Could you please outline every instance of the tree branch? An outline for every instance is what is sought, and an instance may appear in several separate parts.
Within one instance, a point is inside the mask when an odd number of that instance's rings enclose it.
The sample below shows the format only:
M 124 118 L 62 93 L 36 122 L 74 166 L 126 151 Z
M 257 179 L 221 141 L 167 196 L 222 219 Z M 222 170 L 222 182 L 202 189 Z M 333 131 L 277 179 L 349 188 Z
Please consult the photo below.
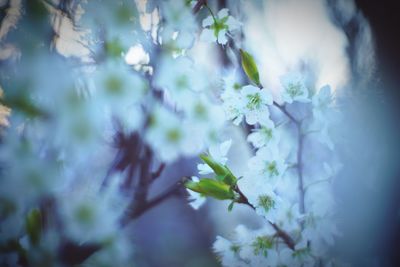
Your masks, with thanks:
M 123 218 L 121 220 L 121 226 L 123 227 L 125 226 L 131 221 L 138 218 L 146 212 L 160 204 L 165 200 L 175 195 L 179 195 L 181 191 L 181 186 L 180 182 L 176 183 L 175 183 L 163 192 L 161 193 L 157 196 L 150 200 L 143 201 L 145 202 L 140 205 L 137 205 L 132 209 L 131 210 L 128 208 L 127 212 Z
M 199 12 L 202 7 L 202 6 L 207 4 L 207 0 L 198 0 L 196 4 L 195 5 L 192 10 L 193 14 L 195 14 Z

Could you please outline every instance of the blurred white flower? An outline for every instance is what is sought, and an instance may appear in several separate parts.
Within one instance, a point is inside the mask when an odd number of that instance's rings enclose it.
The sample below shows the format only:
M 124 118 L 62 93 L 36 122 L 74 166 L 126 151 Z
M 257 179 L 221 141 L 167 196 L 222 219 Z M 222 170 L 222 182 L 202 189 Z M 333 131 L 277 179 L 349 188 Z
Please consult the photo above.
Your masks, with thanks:
M 156 106 L 151 115 L 150 123 L 146 132 L 145 137 L 146 142 L 151 146 L 162 161 L 167 162 L 171 162 L 175 160 L 182 154 L 185 149 L 185 144 L 184 140 L 187 138 L 186 135 L 185 128 L 181 121 L 176 114 L 172 112 L 161 106 Z
M 304 102 L 308 102 L 309 101 L 308 96 L 308 90 L 304 82 L 303 76 L 299 73 L 293 72 L 291 72 L 287 74 L 280 77 L 280 80 L 283 87 L 282 98 L 284 102 L 291 103 L 294 101 Z
M 104 242 L 111 238 L 116 234 L 115 229 L 119 228 L 119 220 L 123 212 L 124 206 L 116 207 L 112 197 L 102 194 L 78 192 L 68 196 L 59 196 L 58 198 L 60 205 L 60 212 L 66 227 L 66 232 L 71 239 L 79 243 L 83 243 L 88 241 L 93 242 Z
M 154 81 L 154 85 L 163 90 L 167 94 L 168 100 L 181 109 L 187 101 L 190 101 L 198 96 L 193 93 L 204 91 L 208 84 L 207 79 L 203 76 L 201 71 L 196 69 L 191 59 L 185 56 L 174 58 L 170 56 L 164 55 L 155 69 Z
M 313 114 L 316 119 L 318 120 L 322 120 L 327 119 L 326 115 L 332 108 L 333 97 L 331 91 L 331 87 L 328 85 L 324 85 L 312 98 L 313 110 Z
M 253 144 L 254 147 L 259 148 L 266 146 L 277 146 L 280 139 L 280 136 L 278 130 L 274 127 L 274 122 L 267 117 L 263 117 L 259 122 L 260 126 L 259 128 L 252 129 L 252 133 L 248 134 L 247 141 L 248 141 Z
M 315 252 L 323 252 L 324 248 L 326 248 L 326 244 L 330 245 L 330 246 L 334 244 L 334 237 L 340 234 L 334 222 L 328 217 L 322 217 L 312 214 L 314 213 L 309 213 L 304 216 L 304 229 L 302 232 L 302 236 L 304 240 L 309 240 L 313 245 Z
M 241 24 L 236 19 L 229 15 L 229 10 L 225 8 L 221 9 L 215 17 L 211 16 L 211 15 L 204 19 L 202 23 L 203 28 L 204 28 L 201 34 L 200 39 L 204 41 L 211 42 L 216 42 L 216 41 L 220 44 L 224 45 L 228 42 L 227 36 L 229 33 L 239 29 Z
M 177 48 L 184 49 L 189 48 L 193 45 L 195 38 L 195 33 L 197 29 L 197 25 L 194 17 L 191 10 L 190 6 L 185 3 L 185 1 L 179 0 L 169 1 L 161 1 L 160 5 L 161 7 L 161 15 L 164 21 L 161 33 L 162 39 L 162 43 L 165 45 L 176 45 Z
M 249 159 L 248 163 L 249 169 L 265 176 L 265 181 L 269 183 L 274 183 L 282 176 L 286 169 L 286 165 L 284 160 L 280 154 L 278 149 L 273 147 L 263 147 L 257 151 L 256 156 Z

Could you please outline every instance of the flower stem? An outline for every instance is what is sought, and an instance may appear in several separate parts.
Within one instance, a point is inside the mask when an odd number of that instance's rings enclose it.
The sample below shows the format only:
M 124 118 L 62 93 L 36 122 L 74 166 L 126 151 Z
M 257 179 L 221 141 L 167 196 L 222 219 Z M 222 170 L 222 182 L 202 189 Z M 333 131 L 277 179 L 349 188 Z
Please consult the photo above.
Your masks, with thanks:
M 217 23 L 217 20 L 213 12 L 207 3 L 206 3 L 203 5 L 207 8 L 211 15 L 214 21 L 214 23 Z

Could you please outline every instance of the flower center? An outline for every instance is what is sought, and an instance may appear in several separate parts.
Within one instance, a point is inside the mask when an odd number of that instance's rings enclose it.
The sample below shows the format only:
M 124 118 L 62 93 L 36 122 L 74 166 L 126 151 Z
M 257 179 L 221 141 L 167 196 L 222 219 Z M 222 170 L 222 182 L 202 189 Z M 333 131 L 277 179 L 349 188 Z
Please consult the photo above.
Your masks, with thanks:
M 260 93 L 256 93 L 252 95 L 247 95 L 248 101 L 247 108 L 251 110 L 258 109 L 260 106 L 262 102 L 261 98 L 259 94 Z
M 268 139 L 266 140 L 271 140 L 273 136 L 272 133 L 272 129 L 264 127 L 262 127 L 261 130 L 262 134 Z
M 184 75 L 180 75 L 182 76 L 177 77 L 175 81 L 175 82 L 177 89 L 182 90 L 180 89 L 185 89 L 189 87 L 189 83 L 187 77 Z
M 214 35 L 217 39 L 218 37 L 218 35 L 221 30 L 228 30 L 228 25 L 225 24 L 228 18 L 228 16 L 221 19 L 215 19 L 214 24 L 213 24 L 209 27 L 214 30 Z
M 291 83 L 287 86 L 286 90 L 288 94 L 292 97 L 294 97 L 298 96 L 303 95 L 303 92 L 301 90 L 301 84 L 299 83 Z
M 271 161 L 273 162 L 268 162 L 266 165 L 266 170 L 269 174 L 270 177 L 275 176 L 279 176 L 279 170 L 278 172 L 276 161 Z
M 123 85 L 122 80 L 115 76 L 109 76 L 105 83 L 106 90 L 110 93 L 113 94 L 119 94 L 121 93 L 123 88 Z
M 268 249 L 271 249 L 273 246 L 273 241 L 271 237 L 267 236 L 258 236 L 252 244 L 254 254 L 257 255 L 261 254 L 265 257 L 269 256 L 268 255 Z
M 270 196 L 266 195 L 260 195 L 258 199 L 258 205 L 261 207 L 267 212 L 272 208 L 274 207 L 275 203 L 275 202 Z
M 181 134 L 179 130 L 179 129 L 174 128 L 176 129 L 170 129 L 167 133 L 167 140 L 168 140 L 173 143 L 175 143 L 180 140 L 181 136 Z

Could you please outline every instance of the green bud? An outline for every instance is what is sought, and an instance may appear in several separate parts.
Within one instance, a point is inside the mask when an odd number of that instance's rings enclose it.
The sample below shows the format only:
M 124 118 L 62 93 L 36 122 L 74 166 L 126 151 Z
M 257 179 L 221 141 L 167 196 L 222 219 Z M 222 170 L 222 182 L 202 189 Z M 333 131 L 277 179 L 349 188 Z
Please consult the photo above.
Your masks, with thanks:
M 253 57 L 247 52 L 241 49 L 240 50 L 240 51 L 242 66 L 243 69 L 250 81 L 251 81 L 260 87 L 261 86 L 259 78 L 259 74 L 257 66 Z
M 203 178 L 198 182 L 188 181 L 185 183 L 185 187 L 191 190 L 199 193 L 205 196 L 209 196 L 217 199 L 224 200 L 229 199 L 233 200 L 235 197 L 235 195 L 230 186 L 226 184 L 223 182 L 212 179 L 207 178 Z
M 39 209 L 32 209 L 27 215 L 25 225 L 28 236 L 31 243 L 35 245 L 39 243 L 42 227 L 42 220 L 41 213 Z
M 237 179 L 226 166 L 223 166 L 227 169 L 227 173 L 224 175 L 218 175 L 217 174 L 216 179 L 223 182 L 228 185 L 232 186 L 236 185 Z
M 236 184 L 237 180 L 237 179 L 232 173 L 229 169 L 229 168 L 213 160 L 210 156 L 203 154 L 204 155 L 200 155 L 200 158 L 213 170 L 216 175 L 216 179 L 223 182 L 228 185 L 232 186 Z

